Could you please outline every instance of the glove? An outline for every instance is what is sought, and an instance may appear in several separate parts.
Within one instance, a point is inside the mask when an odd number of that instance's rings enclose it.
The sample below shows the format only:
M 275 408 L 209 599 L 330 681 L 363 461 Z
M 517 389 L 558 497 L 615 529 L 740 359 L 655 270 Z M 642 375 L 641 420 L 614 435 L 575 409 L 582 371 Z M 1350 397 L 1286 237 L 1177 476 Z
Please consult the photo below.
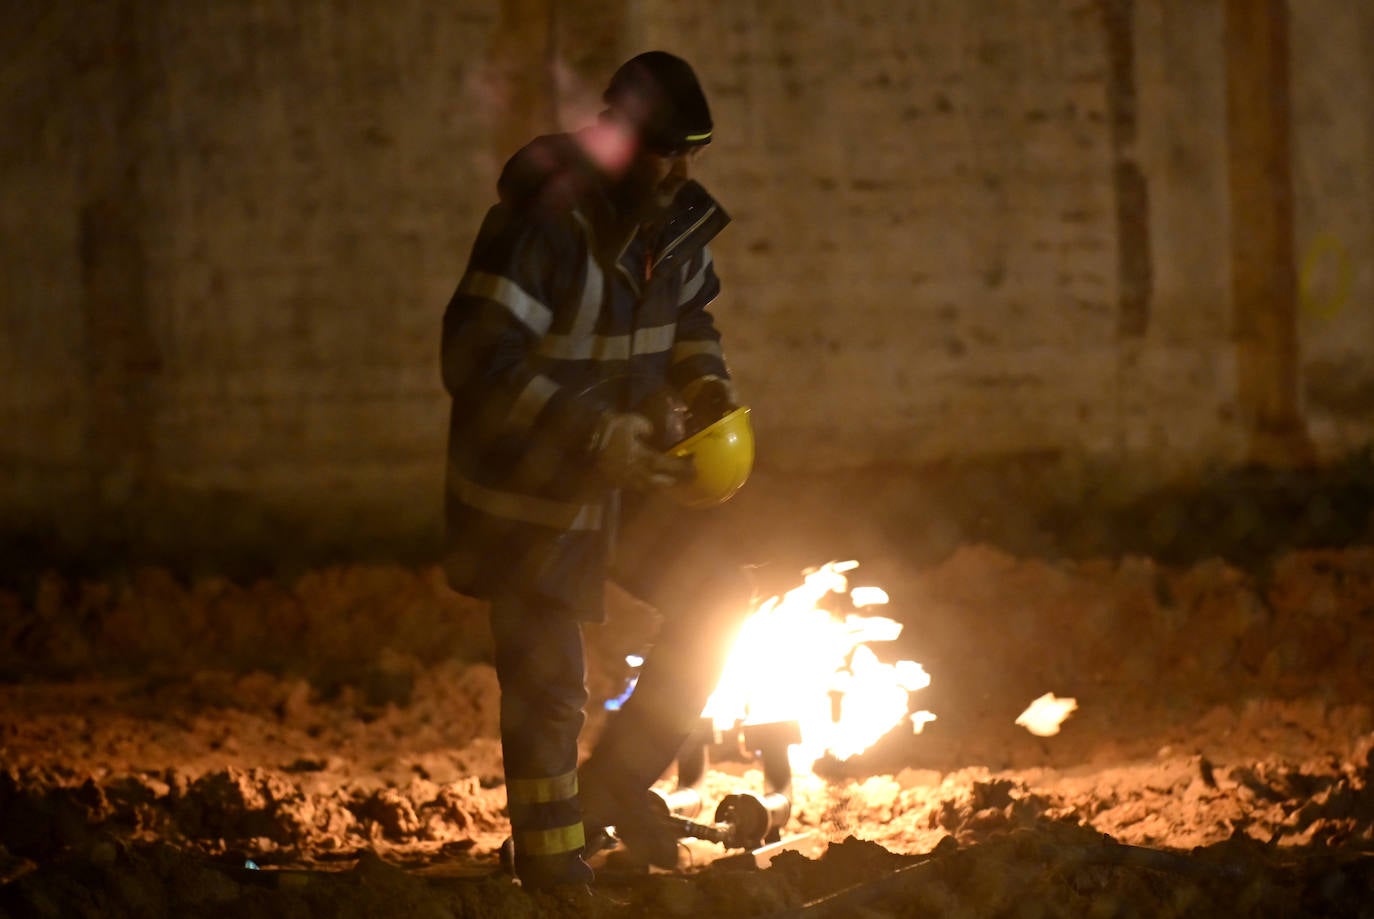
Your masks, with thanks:
M 666 387 L 658 390 L 647 397 L 633 410 L 651 421 L 654 427 L 651 443 L 658 450 L 667 450 L 684 439 L 686 435 L 688 410 L 686 405 L 674 391 Z
M 613 485 L 641 491 L 666 487 L 694 476 L 694 468 L 690 457 L 677 457 L 658 452 L 650 442 L 654 432 L 654 424 L 642 415 L 631 413 L 609 413 L 603 417 L 593 438 L 592 449 L 597 469 Z
M 690 423 L 687 430 L 689 434 L 702 430 L 740 406 L 738 395 L 731 381 L 721 378 L 707 378 L 700 383 L 691 394 L 688 404 Z

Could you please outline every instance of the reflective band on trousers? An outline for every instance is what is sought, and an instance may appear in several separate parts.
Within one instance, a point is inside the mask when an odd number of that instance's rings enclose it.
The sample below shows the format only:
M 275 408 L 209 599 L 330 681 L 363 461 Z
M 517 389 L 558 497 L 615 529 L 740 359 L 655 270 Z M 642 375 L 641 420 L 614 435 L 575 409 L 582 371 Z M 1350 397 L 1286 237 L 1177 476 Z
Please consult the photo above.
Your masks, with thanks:
M 507 784 L 507 793 L 509 802 L 523 804 L 541 804 L 570 799 L 578 795 L 578 775 L 576 770 L 556 777 L 533 779 L 510 779 Z
M 586 842 L 583 825 L 579 822 L 572 825 L 546 830 L 515 830 L 513 836 L 516 852 L 525 855 L 539 856 L 558 855 L 581 850 Z

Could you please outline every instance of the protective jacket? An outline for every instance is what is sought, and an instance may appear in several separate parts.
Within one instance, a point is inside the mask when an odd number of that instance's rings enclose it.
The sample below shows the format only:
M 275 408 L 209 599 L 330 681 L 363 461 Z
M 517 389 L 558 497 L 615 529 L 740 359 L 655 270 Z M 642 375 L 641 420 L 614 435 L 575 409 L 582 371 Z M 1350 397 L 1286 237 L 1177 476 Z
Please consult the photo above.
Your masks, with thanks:
M 707 306 L 720 291 L 707 243 L 729 222 L 727 214 L 697 182 L 687 182 L 666 217 L 648 231 L 623 218 L 613 186 L 585 156 L 575 135 L 554 135 L 538 138 L 511 159 L 498 182 L 499 202 L 488 211 L 474 244 L 467 269 L 445 312 L 442 345 L 443 382 L 452 399 L 446 486 L 446 571 L 454 589 L 484 599 L 512 593 L 543 597 L 583 619 L 600 618 L 609 531 L 608 488 L 596 473 L 590 443 L 602 412 L 629 409 L 666 384 L 684 391 L 703 379 L 728 377 L 717 330 Z

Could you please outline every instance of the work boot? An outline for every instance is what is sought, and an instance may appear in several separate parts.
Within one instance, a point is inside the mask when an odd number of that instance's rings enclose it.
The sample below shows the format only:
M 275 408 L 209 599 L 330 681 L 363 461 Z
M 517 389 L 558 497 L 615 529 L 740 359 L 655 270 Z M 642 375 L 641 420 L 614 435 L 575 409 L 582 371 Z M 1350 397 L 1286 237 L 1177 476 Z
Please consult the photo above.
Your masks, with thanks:
M 560 888 L 573 888 L 590 884 L 594 878 L 594 873 L 584 860 L 585 848 L 583 853 L 572 852 L 554 856 L 517 858 L 513 838 L 507 837 L 498 850 L 499 866 L 496 873 L 514 875 L 524 889 L 531 892 Z
M 590 863 L 592 859 L 603 853 L 613 851 L 619 847 L 619 842 L 606 828 L 585 827 L 585 842 L 582 854 L 583 861 Z
M 623 846 L 630 861 L 665 869 L 675 869 L 679 862 L 679 828 L 666 811 L 662 799 L 650 792 L 646 792 L 637 804 L 622 804 L 612 816 L 615 837 Z
M 640 823 L 628 823 L 624 827 L 616 826 L 617 834 L 631 860 L 671 871 L 679 866 L 679 838 L 676 827 L 664 820 L 651 819 Z
M 603 853 L 613 851 L 619 847 L 619 841 L 604 828 L 587 827 L 585 831 L 585 842 L 582 852 L 582 860 L 589 863 L 594 857 Z M 499 867 L 497 872 L 511 875 L 515 875 L 514 852 L 514 840 L 508 836 L 502 843 L 498 850 Z
M 499 871 L 514 876 L 515 872 L 514 859 L 514 839 L 508 836 L 503 842 L 498 850 L 499 866 Z

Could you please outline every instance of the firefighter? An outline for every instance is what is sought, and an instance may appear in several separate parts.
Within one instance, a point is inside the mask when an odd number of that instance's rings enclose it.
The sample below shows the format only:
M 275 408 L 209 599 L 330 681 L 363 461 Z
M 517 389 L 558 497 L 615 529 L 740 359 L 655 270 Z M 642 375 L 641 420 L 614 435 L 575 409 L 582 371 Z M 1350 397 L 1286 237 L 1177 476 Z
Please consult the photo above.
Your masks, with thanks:
M 720 503 L 742 483 L 752 460 L 752 436 L 730 377 L 709 305 L 721 289 L 708 244 L 730 218 L 691 175 L 695 159 L 713 137 L 708 103 L 689 64 L 670 53 L 639 54 L 617 70 L 604 94 L 605 110 L 595 124 L 577 133 L 538 137 L 511 158 L 498 181 L 499 202 L 488 211 L 443 322 L 442 377 L 452 400 L 446 486 L 446 574 L 455 590 L 490 601 L 496 667 L 501 688 L 501 732 L 516 874 L 529 889 L 586 884 L 593 876 L 583 857 L 604 841 L 607 825 L 647 862 L 669 866 L 676 861 L 676 835 L 645 801 L 648 788 L 674 759 L 719 676 L 725 653 L 751 598 L 739 560 L 699 533 L 681 506 Z M 600 620 L 607 576 L 657 606 L 665 623 L 632 697 L 611 723 L 579 773 L 577 743 L 587 701 L 581 622 Z M 715 446 L 697 452 L 667 449 L 693 428 Z

